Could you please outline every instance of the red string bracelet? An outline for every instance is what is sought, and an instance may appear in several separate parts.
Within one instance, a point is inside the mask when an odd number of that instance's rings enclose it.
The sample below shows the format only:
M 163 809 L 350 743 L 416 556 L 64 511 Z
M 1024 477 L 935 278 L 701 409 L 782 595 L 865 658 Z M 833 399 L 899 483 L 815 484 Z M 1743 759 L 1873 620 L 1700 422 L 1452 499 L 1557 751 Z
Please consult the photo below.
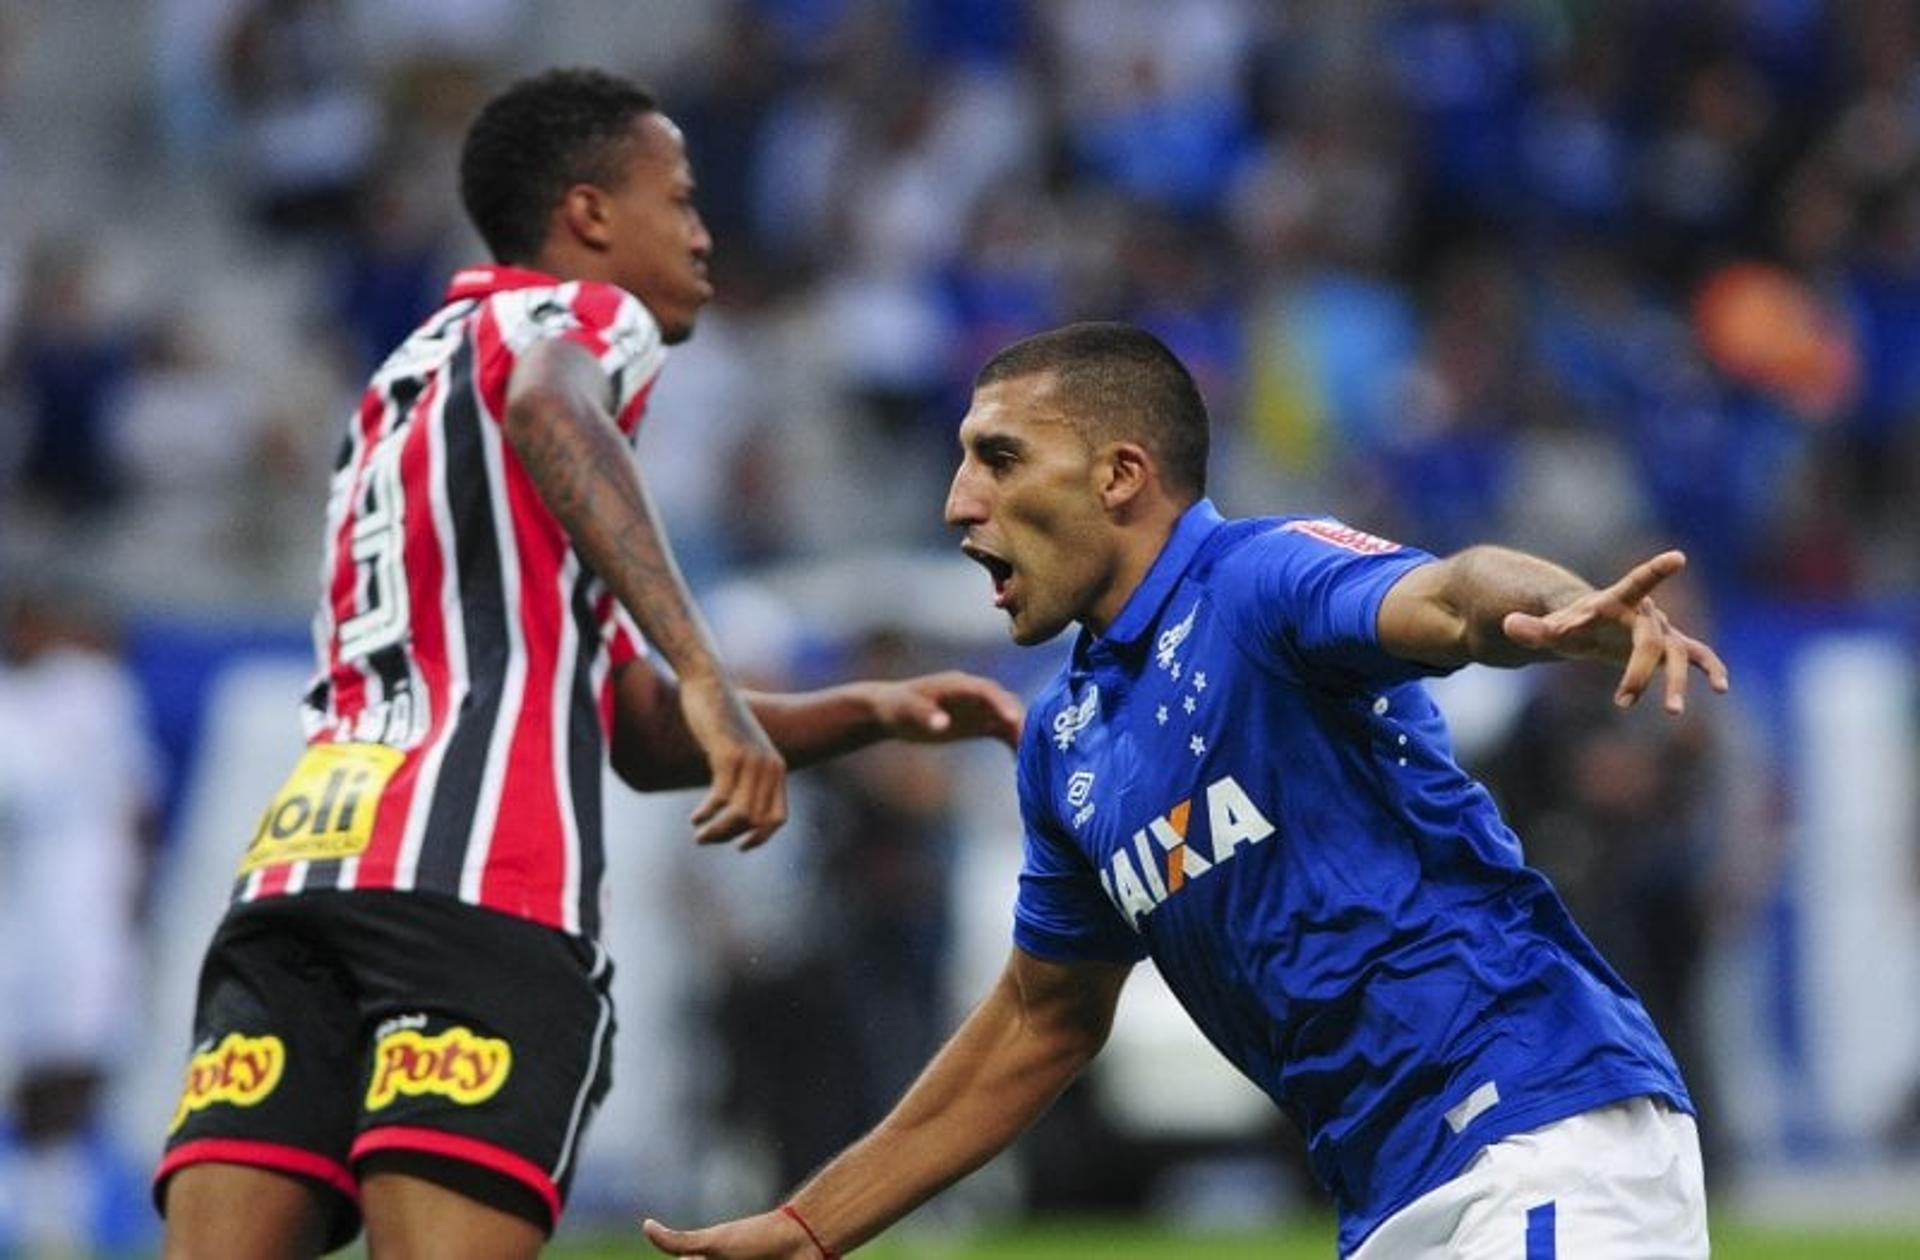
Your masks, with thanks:
M 840 1255 L 825 1244 L 813 1228 L 791 1202 L 781 1205 L 779 1211 L 794 1221 L 804 1231 L 824 1260 L 841 1260 Z

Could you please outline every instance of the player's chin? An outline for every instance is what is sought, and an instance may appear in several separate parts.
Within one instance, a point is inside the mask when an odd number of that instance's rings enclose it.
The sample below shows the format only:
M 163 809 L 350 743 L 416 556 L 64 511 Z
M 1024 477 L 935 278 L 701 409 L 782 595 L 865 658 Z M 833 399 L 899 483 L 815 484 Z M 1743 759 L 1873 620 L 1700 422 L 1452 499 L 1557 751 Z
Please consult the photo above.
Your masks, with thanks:
M 693 287 L 667 310 L 655 314 L 661 328 L 663 342 L 669 345 L 681 344 L 693 335 L 702 309 L 714 294 L 711 286 L 702 282 Z
M 663 344 L 671 346 L 686 342 L 693 334 L 697 323 L 698 307 L 694 307 L 659 319 Z
M 1063 620 L 1041 619 L 1027 615 L 1021 609 L 1009 609 L 1009 631 L 1012 641 L 1017 645 L 1023 647 L 1037 646 L 1050 640 L 1060 633 L 1067 623 Z

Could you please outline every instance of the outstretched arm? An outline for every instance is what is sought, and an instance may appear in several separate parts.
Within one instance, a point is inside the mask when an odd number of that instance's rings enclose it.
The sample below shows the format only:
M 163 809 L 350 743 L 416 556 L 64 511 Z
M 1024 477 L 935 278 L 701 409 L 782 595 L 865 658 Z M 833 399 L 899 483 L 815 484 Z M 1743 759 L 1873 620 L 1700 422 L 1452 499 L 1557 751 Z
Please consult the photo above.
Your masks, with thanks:
M 504 426 L 507 437 L 542 498 L 586 560 L 679 675 L 678 701 L 687 727 L 711 768 L 711 790 L 692 815 L 698 840 L 709 842 L 741 837 L 745 848 L 767 839 L 786 817 L 785 769 L 768 738 L 728 678 L 659 525 L 634 458 L 608 411 L 611 383 L 591 354 L 573 343 L 551 340 L 538 343 L 517 363 L 510 381 Z
M 1023 707 L 1013 695 L 993 681 L 956 670 L 898 681 L 859 681 L 807 693 L 743 693 L 744 698 L 789 767 L 799 769 L 884 739 L 943 742 L 992 737 L 1015 747 L 1019 738 Z M 611 758 L 614 769 L 628 785 L 644 792 L 696 786 L 708 782 L 708 767 L 682 716 L 675 682 L 642 660 L 623 665 L 615 680 L 615 720 Z
M 1040 1114 L 1104 1044 L 1128 966 L 1117 964 L 1051 964 L 1016 949 L 998 984 L 940 1052 L 887 1118 L 827 1165 L 791 1198 L 792 1214 L 778 1210 L 699 1230 L 676 1231 L 649 1219 L 644 1226 L 649 1239 L 662 1252 L 711 1260 L 818 1260 L 823 1251 L 844 1252 L 869 1240 L 936 1192 L 974 1170 L 1004 1148 Z
M 1641 563 L 1609 587 L 1597 589 L 1565 569 L 1534 556 L 1494 546 L 1478 546 L 1410 571 L 1388 591 L 1377 616 L 1380 645 L 1390 653 L 1431 665 L 1449 668 L 1471 662 L 1510 667 L 1555 658 L 1596 660 L 1623 668 L 1615 699 L 1623 708 L 1636 702 L 1658 670 L 1664 673 L 1664 708 L 1673 715 L 1682 712 L 1690 668 L 1700 669 L 1715 692 L 1725 692 L 1730 684 L 1725 666 L 1711 647 L 1678 631 L 1653 601 L 1652 592 L 1687 563 L 1681 551 L 1667 551 Z

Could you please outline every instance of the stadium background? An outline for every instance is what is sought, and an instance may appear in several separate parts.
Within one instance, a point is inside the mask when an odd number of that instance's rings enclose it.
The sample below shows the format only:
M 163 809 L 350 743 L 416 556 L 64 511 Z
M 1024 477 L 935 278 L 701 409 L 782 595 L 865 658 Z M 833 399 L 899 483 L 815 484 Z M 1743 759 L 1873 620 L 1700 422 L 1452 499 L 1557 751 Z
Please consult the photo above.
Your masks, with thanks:
M 1271 0 L 553 0 L 7 0 L 0 33 L 0 583 L 56 608 L 129 670 L 145 710 L 161 836 L 143 875 L 108 1107 L 85 1148 L 96 1246 L 150 1246 L 141 1186 L 182 1065 L 193 966 L 257 810 L 292 757 L 325 466 L 360 378 L 479 249 L 460 221 L 450 178 L 461 127 L 511 74 L 557 63 L 594 63 L 641 77 L 688 132 L 722 292 L 694 341 L 673 355 L 641 442 L 653 486 L 731 654 L 758 680 L 790 683 L 958 660 L 1029 687 L 1057 658 L 1009 651 L 977 571 L 957 562 L 936 513 L 971 372 L 999 344 L 1073 317 L 1129 318 L 1158 332 L 1192 365 L 1216 417 L 1215 497 L 1227 511 L 1321 510 L 1440 551 L 1483 538 L 1528 547 L 1596 575 L 1671 541 L 1695 561 L 1673 603 L 1729 657 L 1738 689 L 1674 726 L 1608 711 L 1608 680 L 1587 670 L 1469 671 L 1441 688 L 1465 761 L 1487 775 L 1585 925 L 1649 1000 L 1697 1088 L 1726 1255 L 1846 1255 L 1839 1232 L 1876 1229 L 1889 1256 L 1920 1243 L 1920 423 L 1920 13 L 1899 0 Z M 756 1207 L 876 1115 L 1004 957 L 1017 835 L 1004 752 L 889 750 L 808 777 L 787 836 L 752 858 L 688 851 L 682 800 L 619 800 L 612 859 L 622 1041 L 615 1092 L 591 1136 L 570 1235 L 620 1234 L 638 1210 L 686 1221 Z M 1120 1215 L 1120 1234 L 1050 1233 L 1060 1250 L 1234 1253 L 1185 1230 L 1259 1231 L 1258 1254 L 1332 1253 L 1290 1138 L 1141 975 L 1107 1057 L 1015 1152 L 917 1218 L 888 1254 L 1019 1254 L 1022 1221 Z M 0 772 L 0 932 L 13 969 L 33 967 L 32 885 Z M 0 1253 L 22 1216 L 17 1151 L 0 1143 Z M 123 916 L 106 883 L 65 918 Z M 44 1014 L 13 1006 L 0 1029 L 0 1075 L 16 1030 Z

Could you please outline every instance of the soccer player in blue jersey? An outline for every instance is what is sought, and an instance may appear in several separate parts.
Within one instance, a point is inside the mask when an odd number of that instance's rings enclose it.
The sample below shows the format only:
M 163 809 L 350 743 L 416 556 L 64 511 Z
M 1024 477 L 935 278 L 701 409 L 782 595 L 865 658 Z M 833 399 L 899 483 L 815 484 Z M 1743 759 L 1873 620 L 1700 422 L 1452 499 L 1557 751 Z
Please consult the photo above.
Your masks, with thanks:
M 1188 372 L 1158 340 L 1127 325 L 1083 323 L 1024 340 L 997 355 L 978 376 L 945 515 L 988 571 L 1016 643 L 1038 644 L 1079 623 L 1069 664 L 1030 708 L 1017 775 L 1027 842 L 1006 972 L 889 1116 L 772 1212 L 692 1232 L 645 1225 L 660 1250 L 721 1260 L 831 1256 L 860 1244 L 1009 1144 L 1100 1050 L 1129 968 L 1150 956 L 1208 1038 L 1292 1118 L 1340 1212 L 1340 1253 L 1358 1257 L 1706 1257 L 1709 1248 L 1694 1107 L 1670 1055 L 1639 1002 L 1586 940 L 1478 784 L 1454 763 L 1443 720 L 1418 680 L 1474 662 L 1510 667 L 1555 658 L 1593 659 L 1620 669 L 1616 700 L 1630 706 L 1657 680 L 1668 713 L 1681 714 L 1692 669 L 1724 692 L 1728 674 L 1714 651 L 1673 627 L 1651 596 L 1685 561 L 1667 551 L 1602 589 L 1531 555 L 1484 545 L 1441 559 L 1320 517 L 1225 520 L 1204 496 L 1208 419 Z

